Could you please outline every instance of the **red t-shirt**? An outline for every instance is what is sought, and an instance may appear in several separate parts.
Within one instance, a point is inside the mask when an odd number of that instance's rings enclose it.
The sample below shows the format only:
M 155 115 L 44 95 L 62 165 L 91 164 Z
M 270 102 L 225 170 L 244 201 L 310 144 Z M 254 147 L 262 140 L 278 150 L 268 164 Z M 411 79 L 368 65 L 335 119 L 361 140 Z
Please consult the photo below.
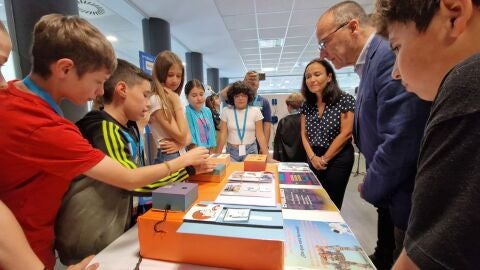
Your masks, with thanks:
M 32 248 L 40 259 L 49 269 L 53 269 L 55 258 L 53 250 L 55 218 L 60 207 L 61 201 L 72 179 L 90 169 L 104 158 L 105 154 L 91 146 L 83 137 L 74 124 L 56 114 L 54 110 L 44 101 L 38 97 L 21 91 L 14 86 L 13 82 L 8 82 L 8 88 L 0 90 L 0 135 L 0 198 L 12 211 L 21 225 Z

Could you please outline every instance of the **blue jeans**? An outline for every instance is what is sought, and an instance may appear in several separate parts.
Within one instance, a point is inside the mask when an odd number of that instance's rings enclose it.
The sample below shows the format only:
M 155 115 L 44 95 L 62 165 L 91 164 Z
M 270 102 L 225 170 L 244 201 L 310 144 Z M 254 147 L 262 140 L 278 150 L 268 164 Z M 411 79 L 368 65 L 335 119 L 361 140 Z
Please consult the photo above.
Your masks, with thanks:
M 162 163 L 166 161 L 172 160 L 180 156 L 179 152 L 177 152 L 170 154 L 162 153 L 160 148 L 159 150 L 158 148 L 156 159 L 155 157 L 154 164 L 158 164 Z
M 245 155 L 243 156 L 239 156 L 239 148 L 228 143 L 227 144 L 226 149 L 226 153 L 229 154 L 230 154 L 231 158 L 232 159 L 237 162 L 241 162 L 245 159 L 248 154 L 258 154 L 257 145 L 257 144 L 255 141 L 254 143 L 247 145 L 246 146 L 246 155 Z

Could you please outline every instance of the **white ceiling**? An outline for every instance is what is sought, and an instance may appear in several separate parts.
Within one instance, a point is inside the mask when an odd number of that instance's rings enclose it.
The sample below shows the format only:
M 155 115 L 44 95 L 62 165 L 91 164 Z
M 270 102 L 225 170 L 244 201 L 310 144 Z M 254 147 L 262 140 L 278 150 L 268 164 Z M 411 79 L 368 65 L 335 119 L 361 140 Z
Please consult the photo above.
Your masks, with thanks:
M 162 18 L 170 23 L 172 42 L 172 49 L 184 60 L 186 51 L 202 52 L 205 67 L 219 68 L 220 76 L 233 79 L 242 78 L 247 70 L 266 71 L 267 81 L 263 83 L 260 88 L 299 89 L 305 64 L 318 55 L 317 42 L 314 28 L 319 16 L 330 6 L 340 1 L 336 0 L 78 0 L 80 9 L 102 14 L 88 14 L 80 10 L 80 15 L 86 18 L 99 28 L 105 35 L 115 35 L 119 40 L 113 43 L 118 56 L 138 64 L 138 51 L 143 49 L 142 25 L 141 19 L 151 17 Z M 348 68 L 340 71 L 349 82 L 344 82 L 345 87 L 353 88 L 359 79 L 351 75 L 352 69 Z M 373 0 L 357 0 L 370 13 L 373 9 Z M 261 48 L 259 44 L 264 41 L 269 42 L 275 41 L 281 43 L 278 47 Z

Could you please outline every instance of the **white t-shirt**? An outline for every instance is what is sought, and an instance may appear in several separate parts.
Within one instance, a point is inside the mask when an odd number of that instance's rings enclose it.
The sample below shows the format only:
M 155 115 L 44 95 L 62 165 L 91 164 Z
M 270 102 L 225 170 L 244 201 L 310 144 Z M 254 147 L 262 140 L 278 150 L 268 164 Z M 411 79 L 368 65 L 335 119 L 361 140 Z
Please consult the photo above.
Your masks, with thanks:
M 235 119 L 234 110 L 233 106 L 224 107 L 222 113 L 220 117 L 221 120 L 227 123 L 227 141 L 228 143 L 237 145 L 242 143 L 239 136 Z M 263 119 L 262 113 L 258 107 L 253 106 L 249 106 L 247 116 L 246 122 L 245 133 L 243 140 L 243 144 L 247 145 L 254 143 L 256 139 L 255 128 L 255 122 Z M 241 110 L 237 110 L 238 125 L 241 133 L 243 130 L 246 109 Z
M 160 148 L 159 143 L 159 141 L 163 139 L 170 138 L 170 136 L 166 133 L 158 122 L 152 119 L 149 123 L 151 130 L 152 135 L 157 146 L 157 148 Z M 152 95 L 150 98 L 150 102 L 151 108 L 150 110 L 151 114 L 161 109 L 163 110 L 158 113 L 164 113 L 163 111 L 164 105 L 161 101 L 158 95 Z M 163 117 L 167 117 L 164 115 L 160 116 Z

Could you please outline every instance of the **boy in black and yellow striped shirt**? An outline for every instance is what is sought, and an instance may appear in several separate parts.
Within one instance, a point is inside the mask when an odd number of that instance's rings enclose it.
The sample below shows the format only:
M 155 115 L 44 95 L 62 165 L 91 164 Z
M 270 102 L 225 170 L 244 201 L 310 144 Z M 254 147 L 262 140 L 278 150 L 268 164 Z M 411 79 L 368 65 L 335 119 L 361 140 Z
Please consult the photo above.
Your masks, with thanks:
M 126 190 L 97 181 L 83 175 L 74 180 L 64 198 L 56 222 L 56 245 L 62 263 L 67 264 L 76 263 L 88 255 L 98 253 L 133 225 L 137 215 L 143 213 L 148 207 L 142 206 L 138 207 L 138 196 L 151 196 L 152 190 L 169 183 L 184 180 L 195 171 L 192 167 L 173 172 L 168 176 L 144 187 L 131 191 Z M 132 169 L 146 165 L 145 161 L 144 148 L 142 136 L 136 122 L 144 118 L 149 109 L 149 99 L 151 91 L 151 79 L 142 70 L 123 60 L 118 59 L 118 67 L 104 85 L 103 108 L 99 110 L 93 110 L 76 123 L 82 134 L 94 147 L 101 150 L 124 167 Z

